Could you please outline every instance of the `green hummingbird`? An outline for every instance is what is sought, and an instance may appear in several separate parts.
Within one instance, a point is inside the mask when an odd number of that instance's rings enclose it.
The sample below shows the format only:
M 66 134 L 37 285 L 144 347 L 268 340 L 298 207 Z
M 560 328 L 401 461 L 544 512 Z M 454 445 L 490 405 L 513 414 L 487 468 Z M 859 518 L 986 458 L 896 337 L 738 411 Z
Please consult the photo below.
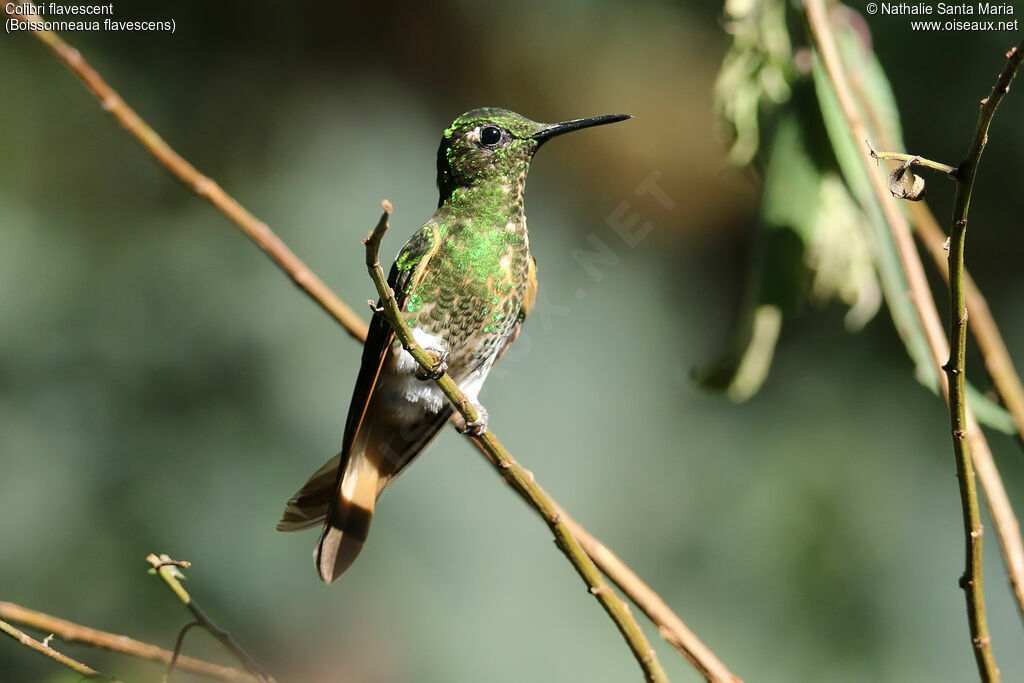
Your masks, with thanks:
M 474 404 L 491 367 L 516 338 L 537 294 L 536 265 L 530 251 L 524 208 L 525 179 L 534 154 L 544 142 L 563 133 L 624 120 L 628 115 L 607 115 L 546 125 L 501 108 L 479 108 L 460 115 L 444 132 L 437 155 L 438 208 L 432 218 L 404 244 L 388 276 L 399 307 L 419 344 L 438 361 L 434 372 L 446 371 Z M 328 583 L 337 579 L 354 561 L 365 542 L 378 496 L 428 445 L 455 411 L 431 379 L 399 344 L 389 323 L 379 314 L 371 322 L 347 418 L 341 452 L 316 471 L 288 503 L 277 529 L 290 532 L 324 524 L 313 558 L 321 578 Z M 478 405 L 480 419 L 475 425 L 456 420 L 460 431 L 479 434 L 486 431 L 486 411 Z

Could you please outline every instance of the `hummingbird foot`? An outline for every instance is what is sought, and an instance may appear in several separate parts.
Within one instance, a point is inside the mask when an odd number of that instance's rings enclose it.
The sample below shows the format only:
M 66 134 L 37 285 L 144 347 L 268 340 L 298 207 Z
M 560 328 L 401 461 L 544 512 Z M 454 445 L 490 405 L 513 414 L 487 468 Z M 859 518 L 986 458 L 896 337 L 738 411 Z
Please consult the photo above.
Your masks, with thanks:
M 422 381 L 437 380 L 447 372 L 448 368 L 447 359 L 449 354 L 446 349 L 435 347 L 427 347 L 423 350 L 434 360 L 434 364 L 429 370 L 421 367 L 416 371 L 416 378 Z
M 457 415 L 454 420 L 456 430 L 463 434 L 473 436 L 480 436 L 488 431 L 488 412 L 481 404 L 473 403 L 478 415 L 477 419 L 471 422 L 467 422 L 461 414 Z

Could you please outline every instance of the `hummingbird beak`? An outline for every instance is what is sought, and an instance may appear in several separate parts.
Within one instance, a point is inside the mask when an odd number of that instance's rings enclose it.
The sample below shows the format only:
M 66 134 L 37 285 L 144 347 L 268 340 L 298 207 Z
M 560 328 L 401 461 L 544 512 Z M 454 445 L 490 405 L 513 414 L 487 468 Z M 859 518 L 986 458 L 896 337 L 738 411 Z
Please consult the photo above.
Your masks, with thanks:
M 632 118 L 632 115 L 622 114 L 612 114 L 586 118 L 577 119 L 549 125 L 539 131 L 531 137 L 539 143 L 542 143 L 555 136 L 589 127 L 608 124 Z

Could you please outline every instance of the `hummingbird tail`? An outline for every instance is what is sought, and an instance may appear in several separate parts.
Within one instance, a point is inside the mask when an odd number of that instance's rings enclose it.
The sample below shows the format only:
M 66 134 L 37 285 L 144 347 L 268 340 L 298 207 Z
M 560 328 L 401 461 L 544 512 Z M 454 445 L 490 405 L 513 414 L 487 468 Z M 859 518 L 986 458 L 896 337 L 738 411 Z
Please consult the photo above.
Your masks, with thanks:
M 349 458 L 333 503 L 326 515 L 323 530 L 314 552 L 314 560 L 322 580 L 328 583 L 335 581 L 355 561 L 367 538 L 381 481 L 380 471 L 374 462 L 362 452 Z
M 298 531 L 323 523 L 323 530 L 314 552 L 314 560 L 321 578 L 326 582 L 333 582 L 352 564 L 362 548 L 367 536 L 374 509 L 381 477 L 378 469 L 363 452 L 349 458 L 340 486 L 338 480 L 338 469 L 341 459 L 341 454 L 334 457 L 312 475 L 305 485 L 289 500 L 277 527 L 279 531 Z
M 338 470 L 341 454 L 338 454 L 329 460 L 309 478 L 307 482 L 288 502 L 281 519 L 276 526 L 277 530 L 287 532 L 304 530 L 322 524 L 326 518 L 337 483 Z
M 283 531 L 297 531 L 323 524 L 323 529 L 314 552 L 314 560 L 318 573 L 325 582 L 333 582 L 353 563 L 365 543 L 377 499 L 383 489 L 409 465 L 434 437 L 452 414 L 452 408 L 448 407 L 437 413 L 422 413 L 415 422 L 397 422 L 390 418 L 393 414 L 381 412 L 382 417 L 365 422 L 355 439 L 347 449 L 324 464 L 288 502 L 276 529 Z

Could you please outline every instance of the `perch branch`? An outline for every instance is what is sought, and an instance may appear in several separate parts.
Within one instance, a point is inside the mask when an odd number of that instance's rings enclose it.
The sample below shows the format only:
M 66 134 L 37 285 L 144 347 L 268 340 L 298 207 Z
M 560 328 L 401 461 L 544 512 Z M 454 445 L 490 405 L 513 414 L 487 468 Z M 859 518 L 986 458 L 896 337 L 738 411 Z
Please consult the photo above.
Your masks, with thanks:
M 1022 583 L 1021 572 L 1024 568 L 1024 550 L 1021 546 L 1019 526 L 1011 508 L 986 440 L 969 407 L 964 403 L 960 443 L 970 450 L 965 454 L 959 446 L 957 470 L 970 473 L 972 459 L 982 481 L 1000 540 L 1012 584 Z M 921 320 L 934 360 L 939 368 L 944 367 L 950 351 L 924 274 L 923 267 L 914 247 L 907 223 L 890 198 L 882 178 L 874 170 L 871 155 L 863 146 L 857 145 L 862 162 L 891 231 L 910 287 L 910 297 Z M 826 71 L 835 90 L 848 125 L 855 139 L 864 140 L 868 137 L 849 86 L 822 0 L 804 0 L 810 30 Z M 981 677 L 986 681 L 997 681 L 999 674 L 992 655 L 985 619 L 980 580 L 965 584 L 971 632 L 971 643 Z M 970 548 L 965 561 L 970 571 L 981 541 L 980 524 L 976 529 L 971 527 L 972 503 L 965 476 L 959 478 L 965 522 L 965 543 Z M 940 371 L 940 384 L 953 413 L 956 405 L 950 401 L 950 383 Z M 975 497 L 972 504 L 977 514 Z M 1015 584 L 1015 595 L 1020 595 Z
M 83 84 L 99 101 L 102 107 L 162 166 L 184 185 L 211 204 L 229 219 L 285 272 L 300 289 L 342 324 L 348 333 L 356 339 L 366 338 L 366 323 L 339 298 L 309 269 L 265 223 L 259 220 L 227 193 L 214 181 L 200 172 L 166 143 L 100 76 L 86 61 L 79 52 L 51 31 L 35 30 L 34 34 Z
M 275 679 L 264 671 L 262 667 L 236 643 L 229 633 L 215 624 L 195 602 L 178 579 L 184 578 L 178 567 L 187 567 L 190 563 L 176 561 L 165 555 L 150 554 L 146 559 L 152 567 L 152 571 L 158 575 L 191 613 L 199 624 L 219 641 L 245 668 L 259 683 L 276 683 Z
M 86 665 L 51 648 L 48 644 L 38 641 L 7 622 L 0 620 L 0 631 L 25 646 L 53 660 L 74 671 L 84 678 L 112 681 L 116 680 L 97 671 Z
M 165 649 L 124 636 L 110 633 L 79 625 L 75 623 L 8 602 L 0 602 L 0 619 L 52 634 L 66 642 L 77 642 L 97 648 L 167 665 L 171 661 L 173 653 Z M 176 668 L 212 679 L 228 681 L 253 681 L 252 677 L 245 672 L 185 656 L 178 656 Z
M 555 504 L 507 451 L 491 430 L 473 438 L 483 446 L 488 458 L 502 476 L 536 511 L 545 521 L 554 535 L 557 544 L 617 626 L 644 672 L 646 681 L 664 682 L 668 679 L 653 650 L 628 607 L 609 586 L 561 517 Z M 367 266 L 381 299 L 382 313 L 394 330 L 402 345 L 429 375 L 434 371 L 435 361 L 419 346 L 405 322 L 378 259 L 380 241 L 388 228 L 391 205 L 385 200 L 381 217 L 373 231 L 365 241 Z M 437 379 L 433 380 L 468 424 L 477 422 L 480 417 L 476 408 L 447 373 L 443 372 Z
M 288 275 L 356 340 L 365 341 L 367 326 L 362 320 L 348 314 L 352 311 L 298 259 L 270 229 L 222 191 L 215 194 L 217 202 L 200 190 L 220 187 L 200 174 L 174 151 L 132 110 L 83 58 L 80 53 L 51 32 L 34 31 L 35 36 L 48 47 L 54 56 L 68 68 L 118 121 L 133 138 L 149 152 L 156 162 L 163 166 L 189 189 L 208 200 L 269 255 L 272 261 Z M 739 681 L 692 633 L 649 586 L 643 583 L 615 554 L 599 553 L 593 559 L 601 569 L 636 604 L 642 608 L 668 640 L 689 660 L 699 662 L 698 670 L 710 681 Z M 152 139 L 161 141 L 158 147 L 152 144 Z M 483 452 L 482 443 L 474 443 Z

